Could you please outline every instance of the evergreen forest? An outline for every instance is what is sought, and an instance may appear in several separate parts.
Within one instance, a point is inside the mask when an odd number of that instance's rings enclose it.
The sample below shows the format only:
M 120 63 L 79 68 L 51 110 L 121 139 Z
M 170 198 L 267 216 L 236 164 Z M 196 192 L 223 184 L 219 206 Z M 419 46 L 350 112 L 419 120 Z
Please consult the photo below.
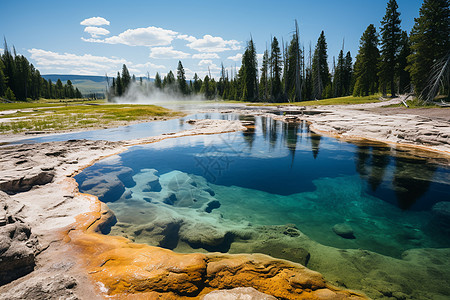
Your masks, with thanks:
M 425 100 L 434 100 L 439 94 L 448 97 L 450 72 L 450 23 L 449 8 L 450 0 L 424 0 L 420 12 L 410 33 L 401 29 L 401 18 L 396 0 L 388 0 L 385 14 L 378 29 L 374 24 L 369 24 L 361 36 L 358 51 L 354 62 L 350 52 L 342 48 L 339 53 L 334 53 L 330 64 L 326 35 L 322 30 L 313 48 L 310 43 L 309 50 L 302 46 L 301 33 L 295 20 L 293 33 L 289 41 L 282 43 L 276 36 L 272 37 L 263 53 L 261 66 L 258 65 L 257 52 L 253 38 L 248 39 L 243 55 L 241 67 L 237 70 L 226 70 L 222 64 L 219 78 L 213 78 L 210 73 L 202 79 L 196 73 L 191 80 L 187 80 L 182 62 L 178 63 L 176 75 L 170 70 L 163 78 L 157 72 L 152 87 L 185 95 L 201 95 L 207 99 L 216 99 L 257 102 L 295 102 L 349 96 L 365 96 L 380 93 L 384 96 L 394 97 L 399 94 L 414 94 L 419 98 Z M 12 100 L 25 101 L 29 99 L 35 100 L 41 97 L 50 99 L 81 98 L 81 93 L 68 81 L 64 85 L 59 79 L 55 84 L 42 78 L 38 70 L 23 56 L 10 51 L 5 41 L 5 49 L 0 61 L 0 97 Z M 122 70 L 110 81 L 108 77 L 107 97 L 111 98 L 124 95 L 133 83 L 143 85 L 143 79 L 132 76 L 124 64 Z

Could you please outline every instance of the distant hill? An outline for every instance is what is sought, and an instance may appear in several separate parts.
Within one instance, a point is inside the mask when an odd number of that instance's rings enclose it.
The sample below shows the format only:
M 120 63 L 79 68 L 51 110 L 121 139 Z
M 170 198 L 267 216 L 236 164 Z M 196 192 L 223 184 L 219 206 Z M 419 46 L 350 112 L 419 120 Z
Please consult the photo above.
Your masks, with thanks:
M 47 80 L 50 79 L 54 82 L 56 82 L 58 78 L 59 79 L 64 83 L 68 80 L 88 80 L 100 83 L 102 82 L 106 82 L 106 78 L 105 76 L 101 76 L 81 75 L 73 75 L 53 74 L 49 74 L 45 75 L 40 75 Z M 112 80 L 111 76 L 109 78 Z
M 100 94 L 98 93 L 104 94 L 106 89 L 107 84 L 105 76 L 76 75 L 51 74 L 46 75 L 40 75 L 47 80 L 51 80 L 54 84 L 59 78 L 65 84 L 69 79 L 72 83 L 72 84 L 80 90 L 82 94 L 86 95 L 87 94 L 95 93 Z M 112 78 L 110 76 L 110 82 L 112 82 Z
M 83 95 L 86 95 L 94 93 L 99 94 L 104 94 L 107 86 L 106 77 L 104 76 L 79 75 L 78 75 L 51 74 L 45 75 L 40 75 L 47 80 L 52 80 L 53 84 L 59 79 L 65 84 L 69 79 L 74 86 L 78 88 Z M 112 77 L 109 76 L 110 84 L 112 84 Z M 143 80 L 147 82 L 147 78 L 144 77 Z M 150 77 L 150 81 L 154 81 L 154 79 Z M 136 79 L 139 80 L 139 78 Z

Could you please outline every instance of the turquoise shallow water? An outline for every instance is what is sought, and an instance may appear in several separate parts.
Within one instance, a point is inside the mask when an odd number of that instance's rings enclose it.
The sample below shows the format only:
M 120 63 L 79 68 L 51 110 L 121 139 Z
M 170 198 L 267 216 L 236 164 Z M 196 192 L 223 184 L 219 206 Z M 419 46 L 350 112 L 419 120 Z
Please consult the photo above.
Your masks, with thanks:
M 169 193 L 160 186 L 156 188 L 146 185 L 145 173 L 157 178 L 177 170 L 195 182 L 199 177 L 212 192 L 196 205 L 180 205 L 184 208 L 201 209 L 201 204 L 212 206 L 207 211 L 220 215 L 223 219 L 237 222 L 245 220 L 254 225 L 274 225 L 293 224 L 312 239 L 322 244 L 340 248 L 364 249 L 399 258 L 404 250 L 416 248 L 450 248 L 449 226 L 442 212 L 450 198 L 450 171 L 448 165 L 439 163 L 439 159 L 428 159 L 421 153 L 395 149 L 381 143 L 361 143 L 357 145 L 318 135 L 310 132 L 307 124 L 284 123 L 263 117 L 242 117 L 224 114 L 223 118 L 238 118 L 254 121 L 256 125 L 244 132 L 207 136 L 198 136 L 167 140 L 156 144 L 134 147 L 120 155 L 92 166 L 76 177 L 82 192 L 98 193 L 101 200 L 123 206 L 133 209 L 133 200 L 140 199 L 149 203 L 162 201 L 161 206 L 174 207 L 181 198 L 195 200 L 195 189 L 182 196 L 178 195 L 175 187 L 171 191 L 173 200 L 165 200 Z M 351 227 L 354 238 L 344 238 L 333 230 L 335 224 L 345 224 Z M 123 221 L 120 212 L 116 212 L 119 221 Z M 143 186 L 142 190 L 136 189 L 136 185 Z
M 310 131 L 307 124 L 284 123 L 263 117 L 245 117 L 229 114 L 219 115 L 197 115 L 202 118 L 242 119 L 256 123 L 244 132 L 168 139 L 157 143 L 133 147 L 121 154 L 107 158 L 86 169 L 75 177 L 81 191 L 96 195 L 114 212 L 118 222 L 106 234 L 122 235 L 136 242 L 159 246 L 179 252 L 197 252 L 216 251 L 234 253 L 262 253 L 300 263 L 323 274 L 328 281 L 338 286 L 363 291 L 373 299 L 448 299 L 450 291 L 450 170 L 448 157 L 440 157 L 435 154 L 411 149 L 393 148 L 385 144 L 362 141 L 350 143 L 318 135 Z

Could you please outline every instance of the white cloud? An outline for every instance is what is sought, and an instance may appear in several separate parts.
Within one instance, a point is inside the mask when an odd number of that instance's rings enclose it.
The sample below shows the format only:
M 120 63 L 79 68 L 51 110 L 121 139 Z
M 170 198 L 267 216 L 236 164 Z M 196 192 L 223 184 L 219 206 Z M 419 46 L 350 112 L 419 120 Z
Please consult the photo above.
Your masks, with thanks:
M 197 53 L 199 54 L 195 54 L 191 57 L 194 59 L 220 59 L 219 55 L 216 53 Z
M 64 54 L 34 48 L 28 51 L 31 55 L 31 59 L 35 61 L 38 68 L 42 69 L 55 70 L 55 69 L 62 70 L 68 73 L 74 74 L 99 75 L 104 75 L 106 72 L 114 74 L 118 70 L 120 70 L 123 64 L 131 65 L 132 64 L 124 59 L 114 57 L 110 58 L 102 56 L 94 56 L 89 54 L 79 55 L 68 53 L 62 53 Z
M 177 38 L 180 39 L 185 40 L 189 42 L 193 42 L 197 40 L 195 37 L 186 35 L 184 34 L 180 34 L 182 35 L 178 35 Z
M 190 54 L 178 50 L 174 50 L 173 47 L 153 47 L 155 48 L 151 48 L 151 51 L 149 56 L 150 58 L 163 59 L 180 59 L 189 58 Z
M 197 64 L 200 66 L 208 65 L 212 65 L 213 64 L 211 60 L 202 60 Z
M 104 40 L 93 38 L 87 38 L 81 37 L 81 41 L 82 40 L 86 42 L 91 42 L 104 43 Z
M 242 61 L 242 56 L 244 56 L 240 53 L 237 54 L 233 56 L 227 57 L 227 59 L 232 60 L 238 62 L 238 61 Z
M 258 62 L 259 61 L 261 60 L 262 61 L 264 54 L 262 53 L 260 54 L 256 54 Z
M 110 22 L 107 20 L 101 17 L 91 17 L 93 18 L 89 18 L 84 20 L 83 21 L 79 23 L 84 26 L 97 26 L 110 25 Z
M 198 64 L 198 66 L 200 66 L 199 74 L 203 72 L 205 75 L 209 73 L 210 72 L 213 74 L 211 75 L 216 75 L 220 69 L 219 67 L 210 60 L 201 60 Z
M 93 42 L 113 44 L 123 44 L 131 46 L 146 46 L 150 47 L 157 46 L 163 46 L 170 45 L 172 41 L 178 33 L 174 31 L 152 26 L 145 28 L 129 29 L 123 32 L 116 36 L 109 37 L 103 40 L 99 39 L 86 39 L 82 38 L 82 40 L 89 42 Z
M 89 26 L 85 28 L 84 31 L 90 34 L 92 37 L 97 38 L 102 35 L 107 35 L 110 33 L 109 31 L 105 29 L 100 27 Z
M 139 69 L 147 68 L 156 69 L 166 69 L 166 66 L 162 65 L 158 65 L 150 62 L 148 62 L 144 64 L 138 64 L 134 65 L 134 68 Z
M 192 49 L 196 50 L 200 52 L 221 52 L 229 50 L 240 50 L 240 42 L 233 40 L 225 40 L 220 37 L 214 37 L 210 35 L 204 35 L 203 38 L 199 39 L 192 40 L 192 42 L 188 43 L 187 46 Z
M 0 48 L 0 54 L 3 54 L 4 50 L 5 49 Z

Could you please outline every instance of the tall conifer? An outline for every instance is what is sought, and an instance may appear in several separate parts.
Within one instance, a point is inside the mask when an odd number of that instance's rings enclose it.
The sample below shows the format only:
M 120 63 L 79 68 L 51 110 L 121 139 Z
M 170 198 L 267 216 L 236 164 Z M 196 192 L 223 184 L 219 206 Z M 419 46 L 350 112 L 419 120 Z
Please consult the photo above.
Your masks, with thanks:
M 162 83 L 160 74 L 157 72 L 155 76 L 155 87 L 159 89 L 163 88 L 162 87 Z
M 178 62 L 177 73 L 177 79 L 178 87 L 181 93 L 183 94 L 187 94 L 187 86 L 184 68 L 181 62 L 181 61 Z
M 270 59 L 271 75 L 271 88 L 272 86 L 271 94 L 271 98 L 278 102 L 282 91 L 281 80 L 282 62 L 281 53 L 278 41 L 276 37 L 274 37 L 271 44 L 271 55 Z
M 321 99 L 324 93 L 325 89 L 330 82 L 330 77 L 328 64 L 327 45 L 324 33 L 324 31 L 322 31 L 319 37 L 314 53 L 312 64 L 313 91 L 313 95 L 315 99 Z
M 131 77 L 127 68 L 125 64 L 123 64 L 122 71 L 122 78 L 121 76 L 123 88 L 123 93 L 125 93 L 128 88 L 131 81 Z
M 381 22 L 382 27 L 380 28 L 381 38 L 380 45 L 381 43 L 381 53 L 379 77 L 383 94 L 384 94 L 388 87 L 393 98 L 395 95 L 395 73 L 398 60 L 401 38 L 401 31 L 400 26 L 401 22 L 400 18 L 400 13 L 397 11 L 398 7 L 396 0 L 389 0 L 386 10 L 386 13 Z
M 411 52 L 409 38 L 407 32 L 403 30 L 400 42 L 400 48 L 398 58 L 398 62 L 396 72 L 396 76 L 398 79 L 398 90 L 401 95 L 410 91 L 410 75 L 407 69 L 408 65 L 407 59 Z
M 376 93 L 378 89 L 378 70 L 379 54 L 378 45 L 379 39 L 374 25 L 370 23 L 360 40 L 360 45 L 355 64 L 355 73 L 356 81 L 353 93 L 354 96 L 365 96 Z

